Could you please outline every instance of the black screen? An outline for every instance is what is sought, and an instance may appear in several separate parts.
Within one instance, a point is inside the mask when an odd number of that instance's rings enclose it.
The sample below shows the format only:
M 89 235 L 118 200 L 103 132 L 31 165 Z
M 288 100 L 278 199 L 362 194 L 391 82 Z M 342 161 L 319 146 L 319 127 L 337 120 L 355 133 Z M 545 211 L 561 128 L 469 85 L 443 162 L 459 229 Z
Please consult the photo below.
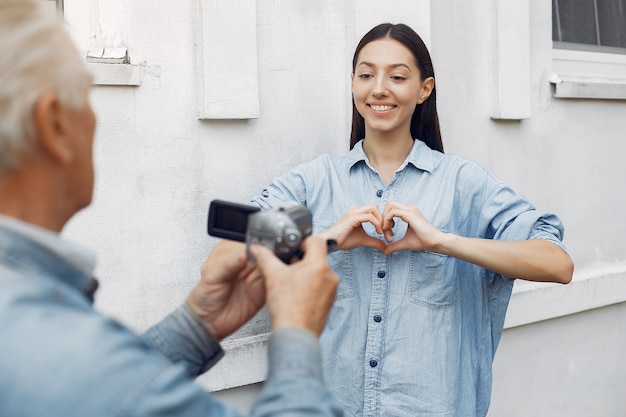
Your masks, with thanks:
M 217 200 L 212 201 L 209 209 L 208 232 L 211 236 L 219 237 L 244 242 L 246 233 L 248 215 L 260 210 L 258 207 Z

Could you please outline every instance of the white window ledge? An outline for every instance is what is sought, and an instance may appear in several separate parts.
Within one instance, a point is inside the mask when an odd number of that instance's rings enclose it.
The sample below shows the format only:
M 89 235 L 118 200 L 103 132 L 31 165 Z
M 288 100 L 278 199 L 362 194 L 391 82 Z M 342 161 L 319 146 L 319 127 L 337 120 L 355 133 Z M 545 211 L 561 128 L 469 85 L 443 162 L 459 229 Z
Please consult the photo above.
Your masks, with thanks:
M 617 99 L 622 100 L 626 99 L 626 80 L 616 79 L 609 79 L 553 75 L 549 81 L 555 86 L 554 97 L 561 98 L 607 99 Z
M 554 96 L 560 98 L 605 99 L 626 99 L 626 54 L 594 52 L 562 49 L 553 49 L 553 73 L 549 80 L 554 86 Z
M 521 281 L 516 282 L 508 309 L 504 325 L 505 329 L 569 315 L 626 301 L 626 263 L 611 265 L 601 265 L 587 268 L 574 274 L 572 282 L 567 285 Z
M 268 369 L 267 364 L 267 346 L 270 334 L 266 333 L 260 335 L 221 342 L 222 347 L 226 353 L 225 357 L 208 372 L 202 376 L 198 377 L 197 382 L 207 390 L 212 392 L 261 382 L 266 379 Z
M 143 78 L 143 67 L 138 65 L 111 63 L 86 63 L 87 68 L 93 78 L 93 85 L 139 86 L 142 82 Z

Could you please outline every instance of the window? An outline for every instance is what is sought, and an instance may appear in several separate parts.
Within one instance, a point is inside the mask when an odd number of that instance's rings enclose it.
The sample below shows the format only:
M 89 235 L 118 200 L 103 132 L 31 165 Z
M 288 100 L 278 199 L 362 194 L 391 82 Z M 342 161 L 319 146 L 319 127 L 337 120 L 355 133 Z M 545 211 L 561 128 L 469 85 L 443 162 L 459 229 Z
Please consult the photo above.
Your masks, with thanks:
M 626 99 L 626 0 L 552 0 L 553 74 L 550 81 L 554 86 L 554 96 L 562 98 L 621 99 Z
M 564 49 L 572 49 L 596 51 L 626 53 L 626 0 L 552 0 L 553 23 L 552 28 L 552 36 L 555 48 Z

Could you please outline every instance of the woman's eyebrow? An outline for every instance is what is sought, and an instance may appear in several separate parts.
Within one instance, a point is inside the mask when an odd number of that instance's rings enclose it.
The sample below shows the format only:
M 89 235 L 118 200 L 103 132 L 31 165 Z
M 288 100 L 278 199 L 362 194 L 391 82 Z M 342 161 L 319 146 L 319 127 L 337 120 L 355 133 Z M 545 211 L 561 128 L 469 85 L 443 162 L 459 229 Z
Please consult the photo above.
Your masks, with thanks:
M 403 67 L 410 71 L 411 73 L 411 71 L 410 67 L 406 64 L 402 63 L 398 63 L 394 64 L 391 64 L 387 66 L 391 68 Z M 370 67 L 375 67 L 376 65 L 372 63 L 365 61 L 361 61 L 357 66 L 357 68 L 362 65 L 364 65 Z

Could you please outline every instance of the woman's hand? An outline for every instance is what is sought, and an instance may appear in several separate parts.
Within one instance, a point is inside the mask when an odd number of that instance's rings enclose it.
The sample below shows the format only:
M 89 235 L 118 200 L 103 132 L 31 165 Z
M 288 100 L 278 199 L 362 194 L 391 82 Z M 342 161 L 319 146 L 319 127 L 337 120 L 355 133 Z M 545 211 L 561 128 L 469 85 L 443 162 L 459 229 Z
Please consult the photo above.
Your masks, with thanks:
M 437 229 L 425 219 L 421 212 L 415 207 L 392 201 L 389 201 L 382 215 L 382 227 L 385 238 L 388 242 L 392 242 L 393 236 L 392 228 L 395 224 L 394 217 L 400 218 L 408 224 L 407 228 L 406 235 L 401 239 L 386 246 L 384 253 L 388 255 L 396 251 L 411 250 L 419 252 L 424 251 L 436 252 L 445 234 Z
M 574 265 L 569 255 L 554 243 L 541 239 L 510 241 L 462 237 L 454 234 L 441 232 L 429 223 L 417 208 L 395 202 L 389 202 L 383 214 L 383 229 L 386 241 L 392 241 L 393 235 L 394 217 L 400 218 L 408 224 L 405 237 L 387 246 L 385 251 L 385 255 L 402 250 L 425 251 L 433 252 L 453 257 L 510 277 L 533 281 L 567 283 L 572 279 Z
M 348 250 L 363 246 L 371 247 L 385 252 L 386 243 L 377 238 L 369 236 L 362 227 L 363 223 L 369 223 L 373 225 L 378 233 L 383 234 L 382 216 L 378 209 L 375 205 L 361 207 L 352 207 L 327 231 L 320 234 L 321 237 L 327 240 L 331 239 L 337 242 L 338 249 L 344 250 Z

